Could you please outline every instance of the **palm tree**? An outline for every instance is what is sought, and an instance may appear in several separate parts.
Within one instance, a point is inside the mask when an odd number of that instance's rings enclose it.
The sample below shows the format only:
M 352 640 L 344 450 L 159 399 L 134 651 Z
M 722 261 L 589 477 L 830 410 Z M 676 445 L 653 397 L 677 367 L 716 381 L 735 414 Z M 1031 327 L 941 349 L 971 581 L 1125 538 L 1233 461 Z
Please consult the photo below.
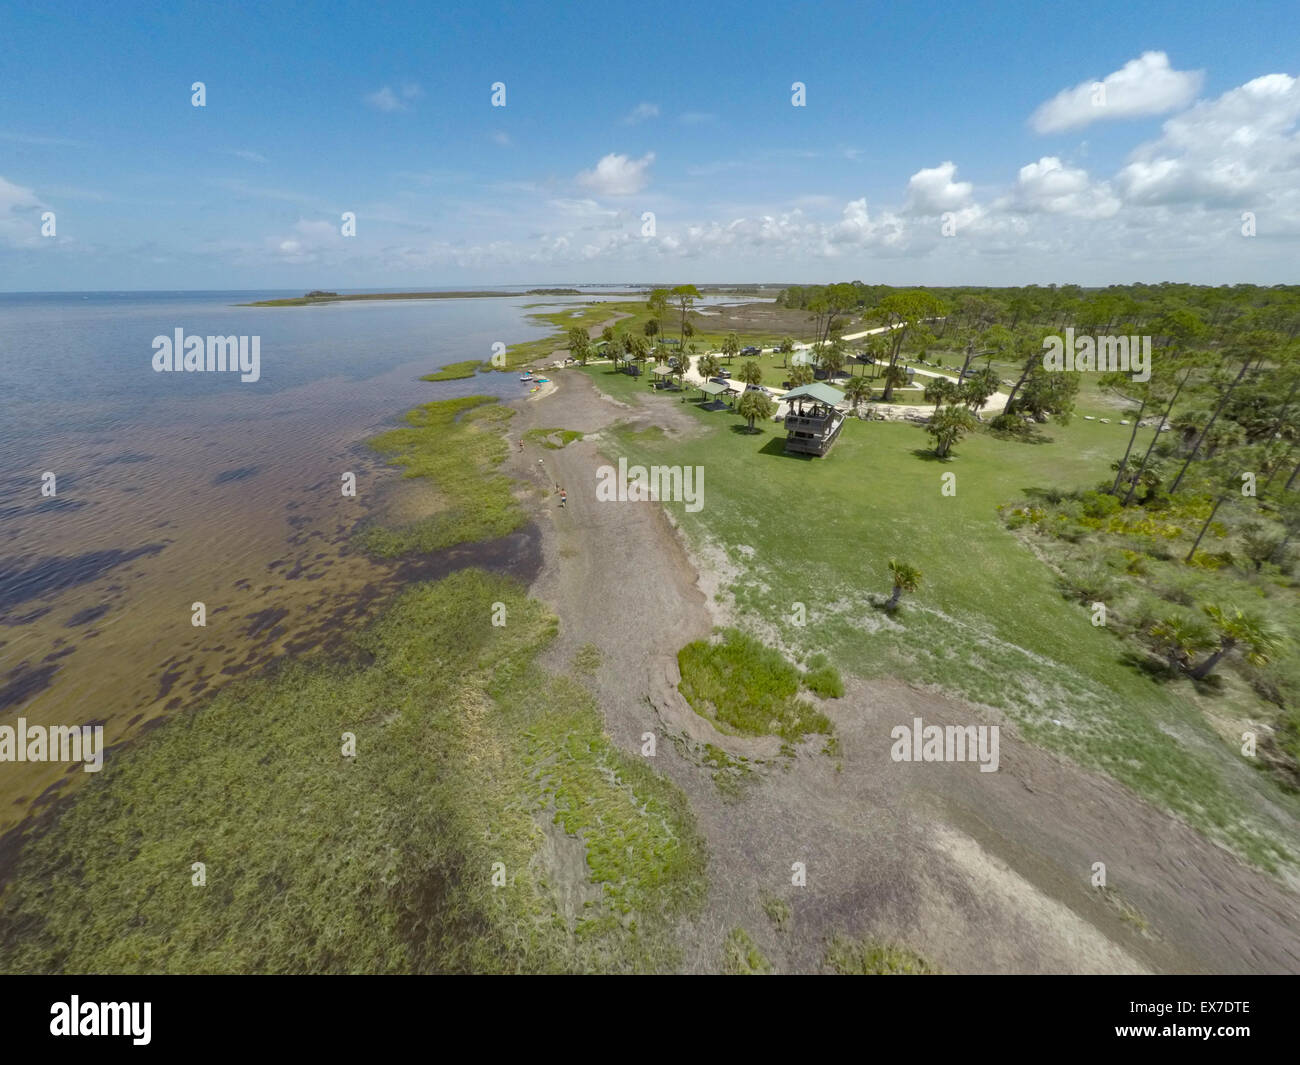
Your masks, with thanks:
M 975 420 L 969 411 L 959 405 L 953 404 L 939 410 L 931 418 L 927 428 L 927 433 L 935 438 L 935 455 L 941 458 L 947 457 L 953 445 L 960 440 L 961 436 L 975 427 Z
M 677 375 L 679 387 L 683 387 L 685 374 L 689 370 L 692 358 L 696 352 L 696 346 L 693 342 L 685 345 L 679 355 L 677 366 Z
M 789 377 L 792 387 L 799 387 L 811 383 L 814 379 L 814 373 L 810 365 L 802 363 L 794 366 L 790 371 Z
M 739 353 L 741 346 L 738 335 L 734 331 L 727 334 L 722 343 L 721 348 L 722 355 L 730 362 L 733 357 Z
M 845 362 L 845 355 L 841 342 L 837 340 L 824 348 L 820 356 L 820 365 L 826 372 L 828 379 L 838 375 L 843 369 Z
M 1258 615 L 1235 609 L 1230 613 L 1218 605 L 1205 605 L 1203 610 L 1218 635 L 1219 645 L 1213 653 L 1189 672 L 1192 679 L 1201 680 L 1209 676 L 1220 660 L 1236 648 L 1241 646 L 1247 660 L 1254 665 L 1266 665 L 1280 642 L 1280 637 L 1270 624 Z
M 851 405 L 852 411 L 856 416 L 860 404 L 870 398 L 872 390 L 871 386 L 865 377 L 851 377 L 845 388 L 845 394 Z
M 893 582 L 892 593 L 885 607 L 892 612 L 896 608 L 903 592 L 914 592 L 920 583 L 923 576 L 918 569 L 906 563 L 901 563 L 891 558 L 888 564 Z
M 788 366 L 788 355 L 793 351 L 795 342 L 793 338 L 787 335 L 780 342 L 777 350 L 784 356 L 782 366 Z
M 702 356 L 697 365 L 698 371 L 705 380 L 712 378 L 718 375 L 721 368 L 720 360 L 714 355 L 710 353 Z
M 738 378 L 742 383 L 756 385 L 761 384 L 763 375 L 761 368 L 756 360 L 747 360 L 742 366 L 738 374 Z
M 1000 384 L 1000 378 L 996 370 L 991 367 L 984 367 L 960 385 L 966 403 L 972 411 L 980 409 L 991 396 L 996 393 Z
M 630 359 L 638 363 L 645 362 L 649 355 L 650 347 L 649 340 L 644 336 L 633 334 L 628 334 L 628 355 Z
M 650 318 L 644 323 L 643 330 L 645 336 L 651 340 L 660 332 L 660 324 L 657 318 Z
M 943 377 L 930 378 L 922 394 L 926 402 L 934 402 L 936 414 L 940 405 L 945 402 L 950 402 L 956 398 L 957 387 L 955 383 Z
M 884 390 L 882 397 L 882 402 L 891 402 L 894 388 L 907 383 L 908 377 L 903 367 L 896 365 L 890 365 L 885 371 L 883 376 L 884 382 Z
M 1157 647 L 1165 658 L 1171 673 L 1180 670 L 1189 670 L 1193 654 L 1215 646 L 1215 638 L 1205 624 L 1196 619 L 1191 619 L 1177 615 L 1168 615 L 1149 628 L 1149 634 L 1154 638 Z
M 741 397 L 737 405 L 737 412 L 748 420 L 748 431 L 753 432 L 756 419 L 768 419 L 775 413 L 776 405 L 772 399 L 767 394 L 757 391 L 746 391 Z

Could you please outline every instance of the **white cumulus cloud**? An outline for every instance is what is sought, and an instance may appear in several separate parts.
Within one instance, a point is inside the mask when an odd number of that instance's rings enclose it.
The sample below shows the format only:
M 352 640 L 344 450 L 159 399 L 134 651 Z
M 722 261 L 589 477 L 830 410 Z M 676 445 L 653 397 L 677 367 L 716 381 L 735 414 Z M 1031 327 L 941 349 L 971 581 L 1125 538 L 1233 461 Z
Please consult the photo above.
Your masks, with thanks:
M 907 211 L 912 214 L 931 215 L 954 210 L 968 204 L 971 198 L 973 187 L 971 183 L 954 181 L 957 167 L 950 161 L 945 161 L 937 167 L 919 170 L 909 179 Z
M 1116 180 L 1127 201 L 1139 204 L 1169 204 L 1199 201 L 1211 204 L 1238 203 L 1275 196 L 1290 198 L 1300 190 L 1300 79 L 1283 74 L 1264 75 L 1165 122 L 1161 137 L 1138 147 Z
M 1146 52 L 1098 82 L 1086 81 L 1063 91 L 1037 108 L 1029 122 L 1038 133 L 1052 133 L 1083 127 L 1097 121 L 1142 117 L 1163 114 L 1187 106 L 1195 97 L 1203 81 L 1204 71 L 1178 71 L 1172 68 L 1165 52 Z
M 655 157 L 652 151 L 637 161 L 626 155 L 612 153 L 605 156 L 599 161 L 594 169 L 581 172 L 577 179 L 580 184 L 600 195 L 616 196 L 631 195 L 641 191 L 649 181 L 648 169 Z
M 1093 182 L 1085 170 L 1067 166 L 1058 158 L 1048 156 L 1020 168 L 1016 182 L 1008 196 L 999 202 L 998 206 L 1025 213 L 1065 214 L 1082 218 L 1109 218 L 1120 210 L 1120 201 L 1106 182 Z

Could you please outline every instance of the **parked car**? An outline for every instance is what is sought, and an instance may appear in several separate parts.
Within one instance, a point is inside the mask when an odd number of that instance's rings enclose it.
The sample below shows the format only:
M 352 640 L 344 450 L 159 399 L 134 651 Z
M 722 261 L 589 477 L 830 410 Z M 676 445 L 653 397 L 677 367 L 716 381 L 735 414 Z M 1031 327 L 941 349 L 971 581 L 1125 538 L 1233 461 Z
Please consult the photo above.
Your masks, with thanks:
M 749 392 L 753 391 L 762 393 L 771 396 L 771 391 L 767 387 L 760 385 L 751 383 L 746 385 L 745 391 Z
M 722 379 L 730 379 L 732 375 L 731 371 L 725 368 L 723 368 L 718 371 L 718 377 Z
M 740 356 L 745 357 L 755 357 L 761 355 L 761 349 L 753 346 L 748 346 L 740 350 Z

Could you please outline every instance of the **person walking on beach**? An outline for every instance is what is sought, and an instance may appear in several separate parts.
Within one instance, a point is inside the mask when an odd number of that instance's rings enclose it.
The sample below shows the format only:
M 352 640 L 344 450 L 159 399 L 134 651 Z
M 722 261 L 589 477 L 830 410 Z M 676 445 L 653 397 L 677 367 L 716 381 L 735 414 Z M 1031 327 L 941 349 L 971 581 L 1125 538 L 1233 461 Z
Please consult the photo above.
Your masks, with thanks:
M 560 507 L 565 509 L 567 501 L 567 492 L 562 489 L 560 491 Z

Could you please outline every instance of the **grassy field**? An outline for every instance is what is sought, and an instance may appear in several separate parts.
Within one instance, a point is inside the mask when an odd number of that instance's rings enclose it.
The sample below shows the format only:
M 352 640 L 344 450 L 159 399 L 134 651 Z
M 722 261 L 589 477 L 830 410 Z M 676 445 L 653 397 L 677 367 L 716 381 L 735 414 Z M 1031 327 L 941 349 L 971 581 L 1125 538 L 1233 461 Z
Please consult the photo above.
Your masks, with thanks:
M 233 684 L 207 703 L 111 759 L 47 834 L 26 846 L 0 900 L 0 971 L 106 973 L 364 973 L 660 970 L 677 964 L 669 934 L 677 916 L 696 907 L 703 893 L 705 853 L 683 796 L 638 759 L 609 746 L 598 709 L 578 682 L 543 672 L 533 661 L 555 634 L 555 621 L 512 580 L 464 570 L 436 584 L 414 587 L 344 652 Z M 494 603 L 505 607 L 506 625 L 492 625 Z M 355 756 L 341 753 L 348 733 L 355 737 Z M 206 884 L 193 883 L 201 861 Z
M 739 619 L 768 642 L 779 642 L 796 655 L 822 651 L 842 670 L 866 677 L 894 675 L 1004 710 L 1026 739 L 1098 768 L 1267 869 L 1294 860 L 1296 800 L 1257 772 L 1211 728 L 1198 704 L 1132 666 L 1116 636 L 1092 625 L 1086 605 L 1064 598 L 1055 576 L 1000 519 L 998 504 L 1023 502 L 1035 489 L 1093 487 L 1124 447 L 1124 428 L 1076 419 L 1069 427 L 1046 426 L 1039 443 L 1016 443 L 980 433 L 959 442 L 950 461 L 935 461 L 924 429 L 909 424 L 849 421 L 828 459 L 785 456 L 781 426 L 766 422 L 754 436 L 737 430 L 742 420 L 727 412 L 706 413 L 687 403 L 707 431 L 684 440 L 661 432 L 614 432 L 605 447 L 633 462 L 704 466 L 707 486 L 702 510 L 692 515 L 680 504 L 665 504 L 698 549 L 723 549 L 737 572 L 729 587 Z M 887 563 L 892 556 L 920 567 L 924 583 L 893 616 L 878 608 L 891 586 Z M 603 366 L 585 370 L 597 385 L 619 399 L 649 393 L 643 384 Z M 955 473 L 956 495 L 943 495 L 941 477 Z M 807 624 L 791 623 L 798 603 L 806 604 Z

